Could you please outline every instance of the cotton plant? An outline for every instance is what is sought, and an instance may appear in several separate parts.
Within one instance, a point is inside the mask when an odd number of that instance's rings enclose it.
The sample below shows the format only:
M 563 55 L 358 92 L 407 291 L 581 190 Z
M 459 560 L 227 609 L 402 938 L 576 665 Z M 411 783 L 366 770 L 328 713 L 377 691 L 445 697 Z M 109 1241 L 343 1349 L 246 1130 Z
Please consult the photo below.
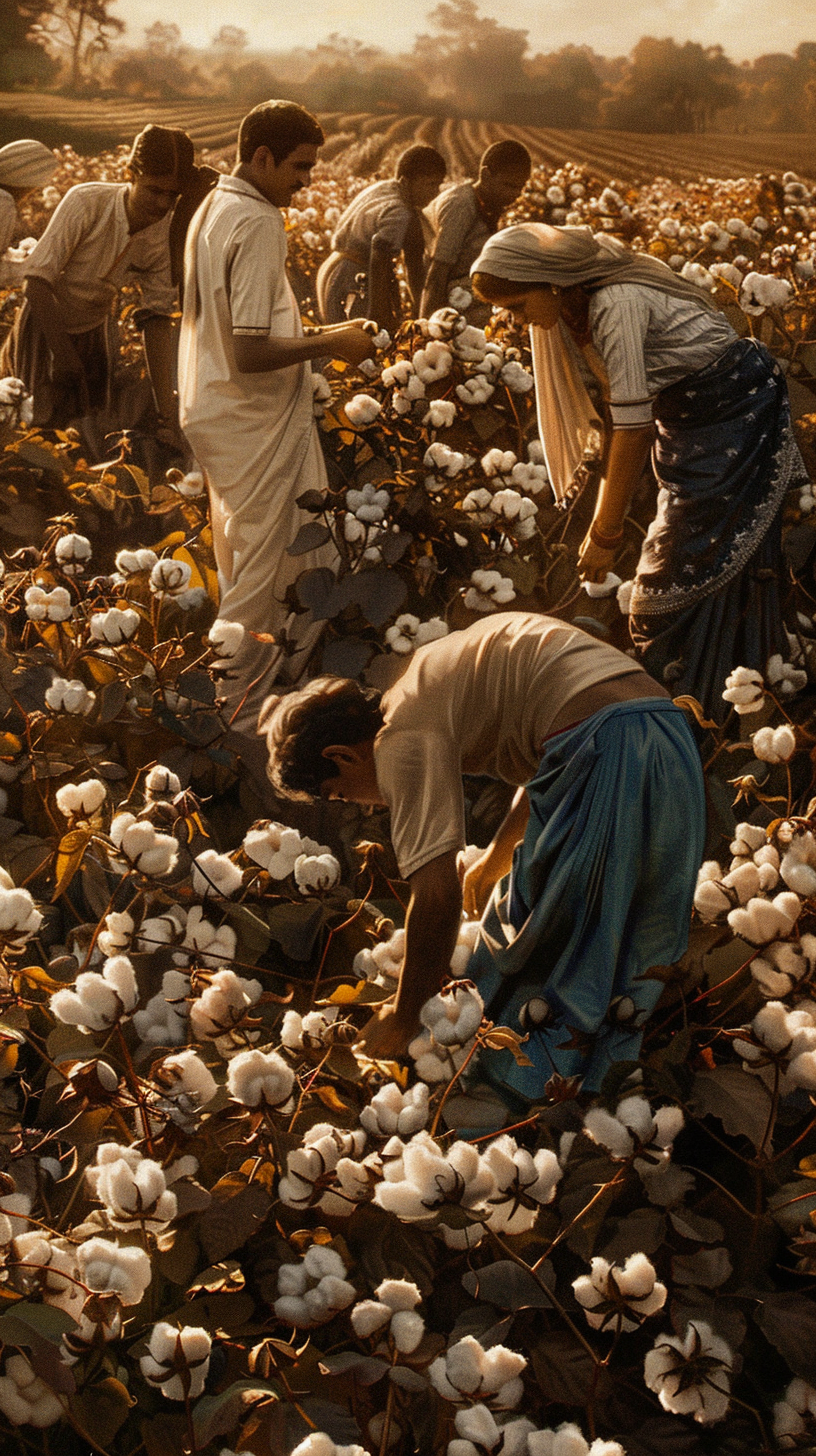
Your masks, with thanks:
M 773 1434 L 781 1450 L 796 1449 L 802 1440 L 812 1436 L 816 1428 L 816 1388 L 800 1377 L 796 1377 L 788 1385 L 781 1400 L 776 1402 L 773 1408 Z
M 765 700 L 764 676 L 759 671 L 738 665 L 726 678 L 726 686 L 721 695 L 724 701 L 731 704 L 739 715 L 751 714 L 762 710 Z
M 436 1228 L 448 1246 L 457 1248 L 474 1247 L 483 1237 L 490 1210 L 489 1201 L 495 1192 L 495 1179 L 490 1166 L 473 1145 L 458 1139 L 445 1150 L 424 1130 L 414 1134 L 407 1143 L 398 1137 L 392 1138 L 382 1150 L 382 1180 L 374 1189 L 374 1200 L 377 1205 L 406 1223 L 430 1221 L 450 1206 L 473 1214 L 472 1223 L 456 1228 L 437 1221 Z
M 221 967 L 235 960 L 237 950 L 237 936 L 233 927 L 227 922 L 217 927 L 206 915 L 202 906 L 193 905 L 187 915 L 182 938 L 173 953 L 173 959 L 178 965 L 194 964 L 208 969 Z
M 395 1082 L 387 1083 L 376 1092 L 360 1113 L 360 1125 L 372 1136 L 408 1138 L 425 1128 L 429 1115 L 429 1090 L 427 1085 L 420 1080 L 403 1091 Z
M 278 1297 L 274 1302 L 274 1311 L 278 1319 L 299 1329 L 310 1328 L 325 1323 L 354 1302 L 357 1292 L 355 1286 L 346 1278 L 347 1270 L 339 1252 L 325 1245 L 313 1244 L 298 1263 L 281 1264 L 277 1274 Z
M 145 1046 L 171 1046 L 183 1044 L 187 1038 L 188 1022 L 188 1007 L 187 1002 L 191 992 L 190 979 L 179 971 L 169 971 L 164 973 L 161 990 L 148 1000 L 144 1008 L 136 1012 L 133 1018 L 134 1031 Z
M 238 976 L 234 971 L 225 968 L 214 972 L 197 972 L 193 998 L 189 1001 L 189 1018 L 194 1038 L 214 1041 L 242 1027 L 252 1007 L 261 999 L 262 985 L 256 980 Z
M 213 1336 L 204 1328 L 186 1325 L 178 1328 L 165 1321 L 159 1321 L 153 1326 L 148 1342 L 147 1353 L 140 1358 L 139 1365 L 143 1378 L 168 1400 L 181 1401 L 197 1398 L 203 1391 L 209 1367 Z
M 115 1295 L 123 1306 L 130 1307 L 139 1305 L 152 1279 L 152 1268 L 149 1256 L 143 1249 L 134 1245 L 121 1245 L 112 1238 L 99 1236 L 86 1239 L 78 1246 L 76 1256 L 79 1276 L 83 1284 L 94 1293 Z
M 369 981 L 384 985 L 398 978 L 404 958 L 405 932 L 403 928 L 398 928 L 387 940 L 381 941 L 370 947 L 365 947 L 355 954 L 352 966 L 352 973 Z
M 158 558 L 150 570 L 149 581 L 150 590 L 156 597 L 178 597 L 188 589 L 192 575 L 192 568 L 189 562 L 169 557 Z
M 251 827 L 244 836 L 243 850 L 249 860 L 263 869 L 273 880 L 283 880 L 293 874 L 298 858 L 304 854 L 319 855 L 330 853 L 329 847 L 319 845 L 293 828 L 277 821 L 261 820 Z
M 92 1194 L 103 1206 L 105 1216 L 111 1228 L 127 1231 L 140 1228 L 154 1234 L 162 1232 L 177 1215 L 177 1195 L 168 1187 L 167 1173 L 154 1159 L 145 1157 L 134 1147 L 105 1143 L 98 1148 L 95 1163 L 86 1170 L 86 1178 Z
M 56 799 L 57 808 L 67 818 L 73 820 L 87 820 L 101 808 L 108 796 L 107 786 L 100 779 L 92 778 L 78 783 L 65 784 L 57 790 Z
M 37 908 L 30 892 L 22 887 L 16 887 L 10 873 L 0 867 L 0 947 L 14 951 L 21 949 L 38 934 L 44 919 L 43 913 Z
M 313 1431 L 292 1450 L 291 1456 L 368 1456 L 365 1448 L 356 1443 L 339 1445 L 335 1443 L 327 1433 L 320 1431 Z
M 449 630 L 447 625 L 439 616 L 422 621 L 412 614 L 401 614 L 390 627 L 386 629 L 385 640 L 390 650 L 398 655 L 410 655 L 417 648 L 446 636 Z
M 280 1036 L 282 1046 L 291 1051 L 299 1052 L 308 1051 L 320 1051 L 333 1044 L 338 1032 L 339 1007 L 335 1005 L 322 1007 L 302 1014 L 294 1010 L 288 1010 L 285 1014 L 281 1025 Z M 346 1022 L 339 1022 L 344 1029 L 350 1025 Z
M 698 1424 L 709 1425 L 724 1419 L 730 1406 L 730 1383 L 734 1360 L 733 1352 L 727 1342 L 713 1332 L 710 1325 L 701 1318 L 689 1322 L 682 1336 L 660 1335 L 645 1359 L 644 1376 L 647 1387 L 655 1392 L 664 1410 L 677 1415 L 691 1415 Z
M 228 855 L 219 853 L 213 849 L 208 849 L 195 856 L 192 862 L 192 884 L 193 892 L 202 897 L 215 896 L 229 898 L 235 895 L 242 886 L 243 875 L 241 870 Z
M 212 625 L 207 634 L 208 644 L 219 659 L 229 660 L 235 657 L 240 650 L 245 640 L 245 629 L 242 623 L 219 618 Z
M 55 675 L 50 686 L 45 690 L 44 697 L 45 706 L 50 709 L 53 713 L 76 717 L 86 717 L 91 713 L 96 703 L 96 694 L 87 688 L 84 683 L 77 679 L 66 679 Z
M 87 1033 L 109 1031 L 129 1017 L 137 1007 L 140 995 L 133 965 L 128 956 L 116 955 L 105 960 L 101 972 L 91 970 L 80 973 L 76 978 L 73 989 L 66 988 L 53 993 L 49 1003 L 51 1014 L 62 1023 L 75 1026 Z
M 804 1001 L 792 1009 L 781 1001 L 772 1000 L 767 1002 L 753 1019 L 751 1025 L 733 1039 L 733 1050 L 741 1057 L 745 1071 L 759 1072 L 766 1068 L 773 1069 L 781 1092 L 786 1094 L 799 1088 L 816 1092 L 816 1001 Z
M 530 1450 L 529 1443 L 536 1429 L 533 1423 L 525 1418 L 516 1418 L 498 1423 L 490 1409 L 483 1403 L 456 1410 L 454 1424 L 457 1434 L 448 1444 L 445 1456 L 494 1456 L 527 1456 Z
M 135 637 L 141 624 L 141 618 L 139 612 L 133 608 L 122 608 L 112 607 L 105 611 L 92 613 L 89 622 L 90 638 L 104 646 L 119 646 Z
M 305 1133 L 300 1146 L 287 1153 L 286 1172 L 278 1187 L 278 1196 L 283 1204 L 293 1209 L 319 1208 L 331 1216 L 348 1217 L 360 1203 L 370 1201 L 372 1184 L 380 1174 L 380 1160 L 376 1155 L 363 1158 L 367 1132 L 361 1127 L 348 1132 L 326 1123 L 317 1123 Z
M 428 1371 L 433 1387 L 442 1398 L 456 1404 L 470 1404 L 482 1403 L 494 1409 L 512 1409 L 518 1406 L 524 1392 L 521 1376 L 528 1363 L 526 1357 L 500 1344 L 495 1344 L 486 1350 L 474 1336 L 466 1336 L 448 1348 L 445 1354 L 432 1362 Z
M 325 894 L 339 883 L 341 875 L 341 864 L 329 850 L 316 854 L 301 854 L 296 858 L 293 872 L 296 886 L 301 896 L 316 897 Z
M 35 1372 L 28 1358 L 20 1352 L 7 1354 L 0 1380 L 0 1409 L 13 1426 L 29 1425 L 42 1429 L 50 1427 L 63 1417 L 65 1413 L 63 1402 Z
M 175 869 L 178 859 L 179 847 L 175 837 L 158 832 L 152 824 L 129 811 L 122 811 L 113 818 L 110 829 L 110 838 L 119 858 L 129 867 L 148 878 L 164 878 Z
M 73 615 L 73 602 L 68 588 L 57 586 L 48 590 L 37 583 L 26 589 L 24 597 L 26 615 L 31 622 L 45 621 L 57 623 L 70 620 Z
M 464 605 L 469 610 L 484 613 L 493 612 L 508 605 L 515 599 L 516 593 L 512 580 L 494 569 L 477 568 L 471 572 L 470 585 L 464 592 Z
M 358 393 L 344 403 L 344 411 L 347 419 L 354 428 L 365 428 L 375 422 L 382 412 L 382 406 L 379 400 L 366 393 Z
M 592 1107 L 584 1114 L 583 1131 L 590 1139 L 604 1149 L 613 1161 L 632 1161 L 652 1202 L 670 1204 L 694 1182 L 691 1177 L 672 1167 L 671 1162 L 674 1141 L 685 1125 L 685 1116 L 679 1107 L 668 1105 L 653 1110 L 649 1102 L 642 1094 L 635 1092 L 618 1101 L 614 1114 L 599 1106 Z
M 417 1348 L 425 1335 L 425 1320 L 415 1307 L 422 1301 L 418 1286 L 410 1280 L 387 1278 L 378 1285 L 374 1292 L 374 1298 L 359 1301 L 350 1309 L 350 1321 L 355 1334 L 362 1339 L 374 1336 L 390 1339 L 397 1354 L 411 1355 Z
M 151 1069 L 151 1078 L 156 1089 L 150 1098 L 152 1110 L 164 1115 L 184 1132 L 190 1134 L 200 1126 L 202 1113 L 218 1094 L 218 1085 L 210 1069 L 194 1049 L 189 1049 L 166 1056 Z
M 488 1201 L 489 1211 L 486 1224 L 493 1232 L 507 1236 L 528 1232 L 536 1225 L 541 1208 L 554 1202 L 562 1171 L 557 1155 L 549 1149 L 542 1148 L 533 1153 L 519 1146 L 512 1136 L 505 1133 L 487 1145 L 482 1156 L 493 1177 L 495 1188 Z
M 575 1295 L 590 1327 L 605 1333 L 628 1333 L 638 1328 L 644 1319 L 660 1311 L 666 1302 L 668 1288 L 657 1279 L 655 1267 L 644 1253 L 633 1253 L 621 1267 L 599 1256 L 591 1258 L 589 1275 L 582 1275 L 571 1282 Z
M 247 1107 L 284 1113 L 290 1112 L 294 1106 L 293 1090 L 295 1081 L 294 1071 L 277 1052 L 252 1048 L 238 1053 L 230 1060 L 227 1075 L 227 1088 L 233 1100 Z

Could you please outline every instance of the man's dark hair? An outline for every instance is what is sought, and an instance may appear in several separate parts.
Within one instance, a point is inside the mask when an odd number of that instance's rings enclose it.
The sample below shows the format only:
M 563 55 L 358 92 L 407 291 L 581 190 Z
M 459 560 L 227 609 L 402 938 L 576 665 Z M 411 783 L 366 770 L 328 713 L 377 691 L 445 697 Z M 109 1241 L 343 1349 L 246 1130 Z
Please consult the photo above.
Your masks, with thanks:
M 161 177 L 176 175 L 183 190 L 195 173 L 194 160 L 194 143 L 184 130 L 149 124 L 134 139 L 128 159 L 128 164 L 134 173 L 141 176 Z
M 267 773 L 274 786 L 289 798 L 312 798 L 320 797 L 323 782 L 337 775 L 335 763 L 323 756 L 323 749 L 333 745 L 353 745 L 374 738 L 383 724 L 380 693 L 350 679 L 325 676 L 313 680 L 305 687 L 281 697 L 269 697 L 264 704 L 259 719 L 259 732 L 266 737 L 269 754 Z
M 396 178 L 413 178 L 419 176 L 426 176 L 444 178 L 448 167 L 445 160 L 435 148 L 422 144 L 415 144 L 403 151 L 396 162 Z
M 506 139 L 491 144 L 482 155 L 480 161 L 480 170 L 485 169 L 494 174 L 504 172 L 516 172 L 530 175 L 532 164 L 530 153 L 522 143 L 511 139 Z
M 325 139 L 323 130 L 317 119 L 303 107 L 296 103 L 283 100 L 271 100 L 258 104 L 241 121 L 238 136 L 238 158 L 241 163 L 250 162 L 259 147 L 268 146 L 277 167 L 301 145 L 321 146 Z

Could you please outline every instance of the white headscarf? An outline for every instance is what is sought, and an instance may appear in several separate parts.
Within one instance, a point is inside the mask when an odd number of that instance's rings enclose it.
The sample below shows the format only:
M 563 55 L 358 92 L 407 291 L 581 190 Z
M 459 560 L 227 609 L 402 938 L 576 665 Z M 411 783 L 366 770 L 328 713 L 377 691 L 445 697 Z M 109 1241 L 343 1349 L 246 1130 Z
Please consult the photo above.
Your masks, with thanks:
M 54 153 L 41 142 L 31 139 L 20 139 L 0 147 L 0 187 L 38 188 L 45 185 L 50 179 L 58 165 L 58 160 Z
M 677 275 L 660 259 L 634 253 L 607 235 L 594 235 L 588 227 L 555 227 L 539 223 L 525 223 L 499 231 L 487 241 L 470 271 L 533 286 L 550 284 L 561 289 L 583 284 L 590 292 L 611 282 L 634 282 L 698 303 L 705 310 L 714 306 L 698 287 Z M 560 320 L 552 329 L 530 325 L 539 431 L 554 495 L 562 501 L 600 423 L 581 376 L 572 339 Z

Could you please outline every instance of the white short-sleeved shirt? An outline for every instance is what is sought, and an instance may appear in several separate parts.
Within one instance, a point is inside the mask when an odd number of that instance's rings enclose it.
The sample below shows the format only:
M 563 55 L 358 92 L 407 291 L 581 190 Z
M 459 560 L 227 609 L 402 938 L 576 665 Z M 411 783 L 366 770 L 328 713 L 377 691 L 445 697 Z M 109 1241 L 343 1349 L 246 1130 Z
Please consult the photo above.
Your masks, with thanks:
M 502 612 L 417 650 L 401 678 L 383 697 L 384 724 L 373 744 L 378 787 L 391 812 L 391 836 L 401 873 L 406 877 L 442 854 L 465 846 L 463 774 L 493 777 L 518 786 L 531 779 L 540 761 L 542 744 L 560 714 L 578 694 L 597 683 L 643 671 L 631 658 L 565 622 L 543 615 Z
M 269 373 L 240 372 L 235 363 L 233 335 L 299 337 L 303 334 L 300 316 L 286 273 L 287 241 L 282 213 L 249 182 L 237 176 L 223 176 L 194 219 L 188 239 L 184 305 L 179 354 L 179 390 L 182 426 L 197 425 L 211 435 L 220 429 L 219 421 L 227 421 L 236 449 L 240 448 L 242 429 L 258 429 L 267 437 L 275 426 L 276 407 L 284 408 L 292 390 L 309 366 L 298 364 Z
M 107 319 L 123 285 L 138 284 L 143 308 L 160 315 L 172 314 L 177 294 L 171 279 L 169 240 L 171 214 L 135 234 L 130 234 L 125 202 L 129 184 L 84 183 L 71 188 L 60 201 L 35 249 L 31 252 L 24 269 L 25 277 L 41 278 L 51 285 L 60 305 L 69 333 L 84 333 L 96 327 Z
M 613 425 L 617 428 L 640 427 L 653 419 L 653 402 L 660 390 L 714 363 L 735 342 L 737 335 L 721 313 L 640 283 L 610 283 L 589 295 L 589 321 L 593 344 L 603 360 L 609 383 L 609 400 Z
M 393 253 L 398 253 L 403 247 L 407 231 L 414 214 L 403 199 L 397 179 L 392 178 L 370 184 L 356 196 L 342 214 L 332 239 L 332 250 L 358 254 L 361 266 L 367 266 L 372 239 L 376 236 L 383 238 Z

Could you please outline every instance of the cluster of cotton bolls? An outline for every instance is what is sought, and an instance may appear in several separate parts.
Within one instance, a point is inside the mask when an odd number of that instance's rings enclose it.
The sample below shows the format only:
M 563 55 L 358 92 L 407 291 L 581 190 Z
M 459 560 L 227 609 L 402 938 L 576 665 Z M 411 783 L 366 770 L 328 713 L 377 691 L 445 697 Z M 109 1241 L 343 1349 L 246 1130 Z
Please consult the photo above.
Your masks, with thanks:
M 264 820 L 256 822 L 243 838 L 243 850 L 248 859 L 267 873 L 271 879 L 278 881 L 292 876 L 300 893 L 305 896 L 325 893 L 339 883 L 341 875 L 340 864 L 327 845 L 322 845 L 292 828 L 275 821 Z
M 151 1233 L 160 1233 L 177 1215 L 177 1197 L 170 1185 L 196 1171 L 196 1160 L 187 1156 L 166 1169 L 153 1159 L 143 1156 L 136 1147 L 104 1142 L 97 1149 L 95 1163 L 86 1170 L 86 1180 L 93 1195 L 103 1206 L 105 1216 L 110 1227 L 126 1231 L 142 1228 Z
M 291 1051 L 319 1050 L 332 1044 L 340 1031 L 348 1031 L 350 1023 L 344 1021 L 338 1024 L 339 1006 L 327 1006 L 302 1014 L 290 1009 L 285 1013 L 281 1027 L 280 1036 L 282 1046 Z
M 65 988 L 54 993 L 50 999 L 50 1011 L 57 1020 L 68 1025 L 74 1025 L 84 1032 L 89 1033 L 110 1030 L 132 1014 L 139 1002 L 139 990 L 132 962 L 123 954 L 106 959 L 100 972 L 93 970 L 81 972 L 76 978 L 73 989 Z
M 386 644 L 391 651 L 399 655 L 410 655 L 417 648 L 447 635 L 449 630 L 447 625 L 439 616 L 422 621 L 412 614 L 401 614 L 387 630 L 385 636 Z
M 685 1119 L 681 1108 L 669 1105 L 653 1110 L 647 1098 L 637 1091 L 621 1098 L 613 1114 L 601 1106 L 591 1107 L 584 1116 L 583 1130 L 586 1135 L 605 1150 L 613 1161 L 632 1161 L 632 1165 L 640 1177 L 649 1201 L 655 1204 L 669 1206 L 678 1201 L 694 1184 L 693 1176 L 675 1167 L 671 1160 L 674 1141 L 684 1127 Z
M 504 576 L 498 570 L 477 568 L 471 572 L 470 585 L 465 589 L 463 598 L 465 607 L 469 610 L 483 614 L 496 611 L 505 606 L 515 599 L 516 594 L 512 579 Z
M 481 1456 L 485 1453 L 498 1456 L 627 1456 L 619 1442 L 596 1438 L 590 1443 L 584 1437 L 579 1427 L 571 1422 L 565 1422 L 555 1429 L 537 1430 L 527 1418 L 507 1420 L 499 1424 L 487 1406 L 477 1405 L 457 1411 L 454 1420 L 457 1437 L 448 1443 L 447 1456 Z
M 198 1397 L 203 1390 L 209 1367 L 212 1343 L 212 1337 L 206 1329 L 186 1325 L 180 1328 L 160 1320 L 154 1325 L 149 1338 L 147 1353 L 141 1357 L 139 1363 L 141 1372 L 148 1384 L 154 1386 L 167 1399 L 181 1401 Z
M 73 615 L 73 605 L 70 593 L 65 587 L 58 586 L 48 589 L 36 583 L 26 589 L 24 596 L 26 614 L 30 621 L 60 622 L 69 620 Z
M 280 1265 L 277 1278 L 278 1297 L 273 1304 L 277 1318 L 298 1328 L 311 1328 L 326 1322 L 353 1303 L 357 1293 L 355 1286 L 345 1277 L 347 1272 L 341 1256 L 336 1250 L 325 1245 L 313 1244 L 298 1263 Z
M 427 1001 L 419 1012 L 423 1030 L 411 1041 L 408 1049 L 418 1077 L 431 1084 L 450 1080 L 469 1054 L 483 1015 L 483 1001 L 474 985 L 460 976 Z M 465 960 L 465 950 L 469 959 L 475 937 L 467 921 L 463 939 L 454 951 L 454 960 L 460 948 L 459 965 Z
M 212 1040 L 221 1052 L 233 1048 L 232 1033 L 241 1031 L 246 1046 L 244 1024 L 248 1013 L 263 995 L 260 982 L 237 975 L 233 970 L 225 968 L 214 972 L 196 971 L 192 988 L 196 993 L 189 1003 L 190 1026 L 196 1039 Z
M 804 1438 L 816 1431 L 816 1389 L 801 1378 L 797 1377 L 788 1385 L 783 1398 L 774 1405 L 773 1416 L 773 1433 L 781 1449 L 796 1449 L 800 1443 L 800 1438 Z
M 518 1406 L 524 1392 L 521 1376 L 528 1363 L 526 1357 L 500 1344 L 495 1344 L 486 1350 L 475 1337 L 469 1335 L 449 1346 L 445 1354 L 432 1362 L 428 1372 L 434 1388 L 444 1399 L 459 1405 L 473 1405 L 479 1402 L 498 1410 L 512 1409 Z
M 305 1134 L 301 1146 L 288 1152 L 286 1173 L 279 1183 L 278 1196 L 288 1207 L 300 1209 L 316 1207 L 333 1216 L 348 1217 L 357 1204 L 369 1200 L 371 1185 L 379 1170 L 379 1160 L 377 1154 L 362 1160 L 367 1136 L 362 1128 L 347 1132 L 326 1123 L 317 1123 Z
M 23 948 L 39 931 L 44 919 L 42 912 L 37 909 L 32 896 L 28 890 L 16 887 L 8 871 L 0 867 L 0 946 L 14 950 Z
M 730 847 L 733 858 L 726 874 L 718 861 L 706 861 L 700 869 L 694 904 L 702 919 L 710 923 L 725 915 L 732 931 L 751 945 L 763 948 L 763 955 L 752 963 L 753 974 L 764 994 L 787 994 L 811 969 L 816 949 L 816 938 L 805 933 L 796 945 L 786 938 L 791 936 L 802 912 L 803 901 L 816 895 L 816 839 L 804 823 L 784 819 L 774 824 L 770 839 L 763 825 L 739 824 Z
M 734 1050 L 742 1059 L 745 1071 L 760 1072 L 766 1068 L 773 1068 L 778 1080 L 779 1090 L 784 1094 L 803 1088 L 811 1092 L 816 1090 L 816 1001 L 802 1002 L 792 1009 L 780 1001 L 772 1000 L 766 1003 L 753 1019 L 750 1028 L 745 1028 L 733 1040 Z
M 730 1405 L 730 1381 L 734 1360 L 733 1353 L 725 1340 L 713 1332 L 709 1324 L 700 1318 L 689 1323 L 683 1336 L 661 1335 L 645 1359 L 644 1373 L 646 1385 L 656 1393 L 662 1407 L 671 1414 L 690 1415 L 700 1424 L 711 1424 L 724 1418 Z
M 12 428 L 18 425 L 29 425 L 33 417 L 33 398 L 27 391 L 24 382 L 11 376 L 0 379 L 0 426 Z
M 726 686 L 722 693 L 723 699 L 732 705 L 740 716 L 761 711 L 764 706 L 766 692 L 773 688 L 781 697 L 790 698 L 807 684 L 807 672 L 782 658 L 781 654 L 775 654 L 768 659 L 765 675 L 754 669 L 738 666 L 726 677 Z
M 362 1339 L 373 1335 L 389 1338 L 398 1354 L 412 1354 L 420 1344 L 425 1332 L 425 1321 L 415 1308 L 421 1301 L 420 1289 L 411 1280 L 387 1278 L 374 1291 L 375 1298 L 358 1301 L 350 1311 L 350 1320 L 355 1333 Z
M 666 1286 L 657 1280 L 655 1267 L 644 1253 L 633 1253 L 620 1267 L 597 1255 L 591 1260 L 590 1273 L 573 1280 L 573 1289 L 590 1327 L 614 1334 L 636 1330 L 645 1318 L 657 1312 L 664 1306 L 667 1296 Z

